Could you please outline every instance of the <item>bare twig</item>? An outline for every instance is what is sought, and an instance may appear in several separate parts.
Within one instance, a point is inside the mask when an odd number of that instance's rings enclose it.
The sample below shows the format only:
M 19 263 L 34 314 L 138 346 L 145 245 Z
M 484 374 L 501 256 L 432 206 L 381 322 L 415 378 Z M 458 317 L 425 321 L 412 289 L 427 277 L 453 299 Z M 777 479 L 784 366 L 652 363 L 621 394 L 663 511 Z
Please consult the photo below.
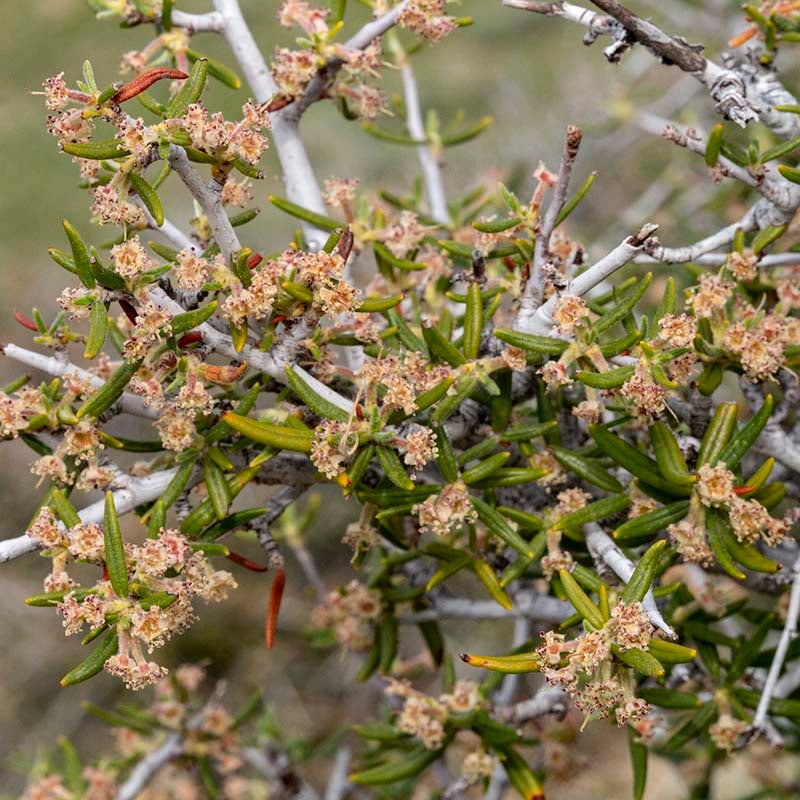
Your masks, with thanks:
M 452 598 L 442 597 L 434 599 L 434 608 L 401 616 L 398 621 L 402 624 L 415 624 L 420 622 L 447 619 L 507 619 L 511 617 L 522 617 L 541 622 L 561 622 L 573 614 L 574 610 L 569 603 L 552 597 L 536 594 L 520 593 L 511 611 L 506 610 L 492 601 L 477 601 L 464 598 Z
M 324 796 L 324 800 L 342 800 L 347 794 L 352 785 L 348 780 L 348 773 L 352 755 L 350 748 L 347 746 L 342 746 L 337 750 L 333 766 L 328 781 Z
M 427 143 L 415 146 L 419 160 L 428 201 L 430 215 L 437 223 L 447 226 L 451 222 L 443 184 L 440 166 L 436 155 Z M 406 124 L 410 135 L 414 140 L 424 141 L 427 136 L 423 122 L 417 84 L 408 56 L 402 51 L 398 57 L 403 85 L 406 114 Z
M 565 201 L 572 171 L 582 139 L 582 131 L 574 125 L 569 125 L 566 132 L 565 145 L 553 194 L 536 236 L 531 274 L 525 287 L 521 300 L 521 309 L 526 309 L 526 314 L 542 305 L 545 288 L 544 268 L 549 255 L 549 243 L 558 218 Z
M 126 485 L 113 491 L 115 505 L 119 514 L 124 514 L 141 504 L 152 501 L 161 496 L 177 471 L 177 467 L 142 477 L 121 476 Z M 18 537 L 0 541 L 0 563 L 6 562 L 25 554 L 39 549 L 39 542 L 25 534 Z M 100 500 L 79 511 L 78 515 L 84 523 L 103 523 L 105 500 Z
M 627 558 L 613 541 L 598 524 L 592 523 L 584 527 L 587 546 L 593 558 L 606 563 L 622 581 L 628 582 L 635 568 L 634 563 Z M 642 606 L 651 623 L 671 638 L 676 638 L 676 634 L 664 619 L 657 606 L 651 589 L 649 589 L 642 602 Z
M 570 294 L 582 296 L 627 264 L 638 254 L 655 243 L 653 236 L 658 226 L 647 223 L 637 234 L 628 237 L 610 253 L 573 280 L 566 291 Z M 554 294 L 545 304 L 536 309 L 521 306 L 515 324 L 515 330 L 548 336 L 553 327 L 553 313 L 559 298 Z
M 222 32 L 224 25 L 224 20 L 221 14 L 217 12 L 210 12 L 202 14 L 195 14 L 184 12 L 176 9 L 172 11 L 172 21 L 175 26 L 186 29 L 190 34 L 194 33 L 209 32 Z
M 280 113 L 288 118 L 299 120 L 300 116 L 313 104 L 326 96 L 329 89 L 344 63 L 342 58 L 335 57 L 327 60 L 308 84 L 303 95 L 287 106 Z M 352 50 L 363 50 L 373 42 L 397 24 L 398 18 L 408 4 L 409 0 L 404 0 L 385 14 L 367 23 L 352 37 L 344 43 L 344 48 Z
M 207 218 L 215 240 L 227 262 L 230 263 L 234 255 L 241 247 L 238 237 L 224 210 L 221 199 L 222 185 L 212 178 L 207 184 L 191 164 L 184 149 L 172 144 L 169 155 L 169 164 L 178 175 L 202 208 Z
M 287 196 L 292 202 L 324 215 L 325 209 L 317 181 L 299 132 L 298 121 L 279 112 L 272 116 L 272 134 L 282 169 Z M 237 0 L 214 0 L 214 6 L 223 19 L 222 31 L 253 92 L 256 101 L 260 103 L 267 102 L 278 93 L 278 89 L 261 52 L 243 16 Z M 305 237 L 312 247 L 321 248 L 329 234 L 304 221 L 300 222 Z
M 252 768 L 277 785 L 274 792 L 269 796 L 282 800 L 319 800 L 319 796 L 295 771 L 288 755 L 272 743 L 268 743 L 264 748 L 244 747 L 241 752 L 244 759 Z
M 183 736 L 179 733 L 171 733 L 161 746 L 147 754 L 138 762 L 128 778 L 115 795 L 115 800 L 135 800 L 155 776 L 163 767 L 182 753 L 184 748 Z
M 591 0 L 595 5 L 607 14 L 616 25 L 610 24 L 607 18 L 591 15 L 588 9 L 569 3 L 540 3 L 523 0 L 503 0 L 503 5 L 553 16 L 558 16 L 588 27 L 592 36 L 584 41 L 590 43 L 599 35 L 609 35 L 614 37 L 615 45 L 606 49 L 605 55 L 612 62 L 618 61 L 622 52 L 634 41 L 642 44 L 664 63 L 678 66 L 683 71 L 691 75 L 707 88 L 720 114 L 742 126 L 759 117 L 749 98 L 743 80 L 735 71 L 718 65 L 701 54 L 702 47 L 690 45 L 681 38 L 669 35 L 652 23 L 639 17 L 616 0 Z M 624 36 L 620 35 L 617 25 L 623 29 Z
M 797 635 L 798 619 L 800 615 L 800 556 L 792 569 L 793 579 L 786 619 L 761 695 L 752 726 L 757 735 L 764 731 L 769 709 L 769 704 L 777 689 L 778 681 L 791 641 Z
M 81 379 L 90 382 L 92 386 L 99 388 L 106 382 L 101 378 L 73 364 L 67 360 L 41 354 L 18 346 L 12 343 L 0 345 L 0 352 L 11 359 L 44 372 L 55 377 L 62 377 L 69 374 L 75 375 Z M 126 391 L 118 400 L 120 411 L 144 418 L 154 419 L 158 417 L 157 411 L 146 405 L 143 398 Z
M 549 714 L 553 714 L 562 718 L 566 712 L 568 703 L 568 696 L 564 690 L 558 687 L 544 686 L 533 697 L 509 708 L 497 711 L 495 715 L 502 721 L 514 724 L 520 724 Z

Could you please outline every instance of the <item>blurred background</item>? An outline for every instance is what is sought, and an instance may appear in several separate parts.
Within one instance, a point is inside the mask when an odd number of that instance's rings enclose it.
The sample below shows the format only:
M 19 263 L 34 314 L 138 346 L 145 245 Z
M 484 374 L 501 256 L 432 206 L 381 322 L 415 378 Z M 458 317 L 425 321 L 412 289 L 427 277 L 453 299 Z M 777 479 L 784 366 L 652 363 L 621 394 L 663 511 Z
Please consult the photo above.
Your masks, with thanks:
M 585 137 L 572 184 L 577 187 L 591 170 L 599 172 L 593 189 L 571 221 L 571 232 L 595 259 L 648 220 L 661 224 L 660 239 L 669 246 L 687 243 L 739 216 L 743 208 L 733 187 L 713 185 L 700 159 L 638 130 L 628 119 L 633 105 L 688 123 L 713 125 L 713 108 L 701 87 L 677 70 L 657 66 L 648 53 L 636 48 L 616 67 L 605 62 L 601 42 L 588 49 L 581 44 L 583 29 L 562 20 L 501 8 L 499 0 L 463 0 L 451 13 L 474 17 L 475 25 L 458 31 L 440 47 L 424 47 L 413 57 L 424 108 L 436 107 L 445 124 L 462 110 L 468 123 L 490 114 L 495 122 L 480 139 L 446 151 L 445 182 L 452 197 L 480 184 L 512 181 L 526 197 L 533 185 L 530 175 L 540 161 L 556 170 L 568 122 L 582 127 Z M 0 256 L 0 341 L 30 341 L 12 319 L 13 309 L 52 312 L 66 276 L 46 255 L 47 246 L 63 247 L 62 217 L 88 230 L 89 197 L 77 188 L 76 170 L 45 130 L 44 99 L 34 95 L 45 78 L 63 70 L 69 83 L 80 77 L 82 60 L 90 57 L 100 86 L 117 79 L 120 54 L 147 44 L 152 28 L 119 29 L 115 23 L 97 21 L 82 0 L 29 0 L 6 15 L 0 33 L 0 166 L 2 173 Z M 269 582 L 261 575 L 238 571 L 239 589 L 227 603 L 199 610 L 202 622 L 161 652 L 166 665 L 207 658 L 212 675 L 228 678 L 231 697 L 241 699 L 261 686 L 289 736 L 320 742 L 343 724 L 375 714 L 378 694 L 371 686 L 352 687 L 361 658 L 343 656 L 339 649 L 314 651 L 303 633 L 314 598 L 289 554 L 288 579 L 276 648 L 265 652 L 262 634 Z M 60 690 L 58 678 L 83 657 L 77 636 L 66 639 L 57 614 L 24 606 L 24 597 L 39 592 L 47 566 L 32 555 L 0 568 L 0 795 L 15 797 L 37 752 L 52 747 L 58 733 L 72 737 L 83 753 L 102 746 L 106 729 L 84 718 L 80 700 L 110 705 L 119 691 L 119 681 L 103 675 L 81 686 Z M 417 170 L 413 149 L 375 141 L 340 116 L 332 104 L 319 103 L 303 119 L 303 134 L 320 181 L 332 175 L 360 178 L 362 186 L 408 193 Z M 687 3 L 675 0 L 637 0 L 632 7 L 692 42 L 703 41 L 713 57 L 745 24 L 734 0 Z M 597 744 L 619 734 L 605 722 L 592 723 L 578 747 L 587 767 L 574 771 L 548 795 L 565 800 L 592 797 L 629 797 L 629 778 L 623 738 L 613 765 L 600 758 Z M 29 471 L 33 454 L 23 446 L 4 442 L 0 474 L 1 538 L 22 534 L 36 506 L 35 480 Z M 328 490 L 324 495 L 324 514 L 305 535 L 330 588 L 353 578 L 348 549 L 339 543 L 344 527 L 359 511 Z M 282 249 L 291 238 L 291 225 L 263 199 L 281 188 L 273 153 L 262 162 L 267 178 L 253 188 L 263 213 L 243 231 L 245 243 L 265 251 Z M 244 13 L 265 53 L 292 44 L 293 34 L 277 27 L 278 0 L 243 0 Z M 449 626 L 451 652 L 508 647 L 512 631 L 504 624 Z M 656 762 L 647 798 L 681 798 L 686 790 L 679 768 Z M 247 91 L 234 92 L 212 81 L 205 102 L 235 120 Z M 164 195 L 168 215 L 180 225 L 191 215 L 177 180 Z M 222 41 L 208 34 L 196 37 L 196 48 L 235 66 Z M 747 773 L 731 769 L 732 791 L 717 786 L 717 798 L 746 795 Z M 179 0 L 181 10 L 207 11 L 208 0 Z M 367 12 L 353 2 L 349 29 L 354 31 Z M 4 383 L 20 372 L 0 359 L 0 378 Z M 602 791 L 585 783 L 588 771 L 602 778 Z M 387 71 L 384 89 L 397 92 L 397 76 Z M 412 657 L 420 645 L 410 638 L 402 653 Z M 310 768 L 311 781 L 324 775 L 324 763 Z M 110 232 L 95 230 L 91 240 L 100 244 Z M 795 67 L 783 63 L 791 85 Z

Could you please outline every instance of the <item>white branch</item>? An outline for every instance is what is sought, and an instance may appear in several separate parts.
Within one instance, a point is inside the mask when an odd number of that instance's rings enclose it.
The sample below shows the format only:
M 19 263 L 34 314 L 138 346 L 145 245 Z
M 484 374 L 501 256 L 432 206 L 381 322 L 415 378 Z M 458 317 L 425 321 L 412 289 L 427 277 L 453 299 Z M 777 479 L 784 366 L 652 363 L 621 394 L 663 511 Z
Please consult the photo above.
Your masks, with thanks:
M 324 797 L 324 800 L 342 800 L 351 786 L 348 780 L 348 775 L 352 754 L 350 748 L 346 746 L 342 746 L 337 751 L 332 770 L 329 778 Z
M 758 268 L 773 268 L 800 265 L 800 254 L 791 252 L 771 254 L 759 259 Z M 718 254 L 709 253 L 687 260 L 700 265 L 709 266 L 722 266 L 726 261 L 729 254 Z M 662 263 L 687 263 L 677 259 L 671 258 L 665 261 L 653 257 L 649 255 L 641 255 L 634 258 L 633 263 L 644 265 Z
M 507 611 L 493 601 L 477 601 L 463 598 L 438 597 L 433 601 L 435 608 L 403 615 L 398 621 L 402 624 L 415 624 L 419 622 L 446 619 L 507 619 L 520 616 L 542 622 L 562 622 L 575 612 L 570 603 L 552 597 L 536 594 L 520 593 L 515 600 L 514 609 Z
M 430 215 L 437 223 L 447 226 L 451 221 L 438 160 L 431 148 L 426 144 L 419 144 L 416 148 L 428 200 Z M 427 136 L 422 117 L 417 84 L 412 67 L 404 53 L 400 61 L 406 111 L 406 123 L 410 136 L 416 140 L 425 140 Z
M 119 514 L 124 514 L 141 504 L 155 500 L 161 496 L 177 472 L 177 467 L 141 477 L 122 476 L 127 485 L 113 491 L 114 501 Z M 15 538 L 0 541 L 0 563 L 6 562 L 30 552 L 39 549 L 39 543 L 33 538 L 25 534 Z M 103 523 L 105 500 L 100 500 L 79 511 L 78 515 L 84 523 Z
M 567 708 L 569 697 L 565 691 L 559 687 L 544 686 L 534 696 L 509 708 L 499 712 L 497 716 L 504 722 L 518 725 L 549 714 L 563 715 Z
M 752 725 L 757 733 L 763 732 L 766 726 L 770 700 L 775 694 L 778 687 L 778 680 L 792 639 L 796 636 L 800 611 L 800 557 L 798 557 L 792 570 L 793 579 L 786 619 L 767 677 Z
M 285 113 L 278 112 L 272 115 L 272 134 L 283 173 L 285 189 L 289 200 L 319 214 L 326 213 L 318 184 L 300 135 L 297 121 Z M 216 9 L 223 19 L 223 33 L 253 92 L 256 102 L 266 103 L 278 93 L 278 88 L 243 16 L 237 0 L 213 0 Z M 328 232 L 317 229 L 304 221 L 300 223 L 305 237 L 312 247 L 320 249 L 328 237 Z
M 169 164 L 178 175 L 202 208 L 207 218 L 215 240 L 227 262 L 231 263 L 234 255 L 241 247 L 238 237 L 224 210 L 221 199 L 222 185 L 213 179 L 207 184 L 191 164 L 184 149 L 175 145 L 170 145 Z
M 202 14 L 194 14 L 180 11 L 176 9 L 172 11 L 172 19 L 173 25 L 186 29 L 190 34 L 204 32 L 222 32 L 224 25 L 224 20 L 221 14 L 217 12 L 210 12 Z
M 652 237 L 658 226 L 647 223 L 636 235 L 628 237 L 606 256 L 585 271 L 571 282 L 564 293 L 580 296 L 584 295 L 615 272 L 630 262 L 652 242 Z M 521 304 L 515 324 L 515 330 L 541 335 L 549 335 L 553 327 L 553 314 L 560 295 L 554 294 L 545 304 L 536 309 L 531 303 Z
M 597 560 L 601 560 L 608 565 L 621 580 L 627 583 L 634 571 L 635 567 L 634 563 L 627 558 L 613 541 L 602 529 L 599 525 L 593 523 L 584 526 L 587 546 L 593 557 Z M 651 589 L 649 589 L 642 602 L 642 606 L 651 623 L 671 638 L 676 638 L 676 634 L 664 619 L 657 605 Z
M 100 388 L 106 383 L 103 379 L 65 360 L 43 355 L 18 346 L 12 343 L 0 345 L 0 352 L 13 360 L 42 371 L 55 377 L 62 377 L 68 374 L 74 374 L 83 380 L 90 382 L 92 386 Z M 120 398 L 118 402 L 122 411 L 137 416 L 151 419 L 155 419 L 159 416 L 154 409 L 145 405 L 144 399 L 126 391 Z
M 520 305 L 528 310 L 537 309 L 541 306 L 545 291 L 544 268 L 549 255 L 550 239 L 565 201 L 571 175 L 582 137 L 582 130 L 570 124 L 567 129 L 565 145 L 553 194 L 535 237 L 534 252 L 530 277 L 526 283 Z
M 158 225 L 139 197 L 134 195 L 129 199 L 142 210 L 145 216 L 149 228 L 154 231 L 163 234 L 177 249 L 182 249 L 194 247 L 195 243 L 182 231 L 174 224 L 166 218 L 161 226 Z
M 138 762 L 128 778 L 115 795 L 115 800 L 135 800 L 160 770 L 168 763 L 179 756 L 183 752 L 184 746 L 183 737 L 178 733 L 171 733 L 161 746 L 149 753 Z

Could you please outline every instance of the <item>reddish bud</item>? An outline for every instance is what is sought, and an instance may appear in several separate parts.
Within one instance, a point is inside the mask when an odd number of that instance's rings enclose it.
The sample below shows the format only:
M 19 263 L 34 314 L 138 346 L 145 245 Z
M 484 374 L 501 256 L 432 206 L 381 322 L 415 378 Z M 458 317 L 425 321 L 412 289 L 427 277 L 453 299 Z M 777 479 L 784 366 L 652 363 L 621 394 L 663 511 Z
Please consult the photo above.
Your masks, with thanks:
M 341 256 L 344 261 L 347 261 L 354 243 L 354 235 L 348 226 L 343 232 L 337 244 L 336 249 L 337 254 Z
M 182 336 L 177 343 L 179 347 L 184 348 L 192 344 L 204 341 L 201 331 L 190 331 Z
M 36 333 L 40 332 L 34 321 L 16 309 L 13 315 L 15 320 L 23 327 Z
M 186 73 L 179 69 L 161 67 L 163 68 L 153 68 L 142 73 L 121 87 L 111 98 L 111 102 L 117 105 L 131 99 L 145 91 L 156 82 L 163 79 L 183 80 L 189 77 Z
M 269 567 L 267 566 L 261 565 L 231 550 L 226 557 L 230 560 L 238 565 L 255 572 L 263 572 L 268 571 Z
M 246 265 L 249 269 L 253 269 L 257 266 L 263 261 L 263 257 L 261 253 L 256 252 L 252 254 L 248 257 L 246 261 Z
M 265 637 L 267 648 L 271 649 L 274 642 L 276 627 L 285 584 L 285 573 L 282 568 L 278 568 L 275 573 L 270 594 L 265 623 Z
M 271 113 L 275 112 L 285 107 L 293 102 L 292 98 L 281 97 L 279 96 L 270 101 L 269 105 L 267 107 L 267 111 Z

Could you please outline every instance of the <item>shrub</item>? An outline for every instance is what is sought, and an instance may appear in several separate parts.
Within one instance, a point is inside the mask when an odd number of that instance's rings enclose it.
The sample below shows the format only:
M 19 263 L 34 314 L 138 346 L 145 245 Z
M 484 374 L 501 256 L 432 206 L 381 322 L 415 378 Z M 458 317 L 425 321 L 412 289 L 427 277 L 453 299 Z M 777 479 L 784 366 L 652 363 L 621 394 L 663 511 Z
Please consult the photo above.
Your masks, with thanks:
M 68 634 L 86 632 L 87 658 L 61 679 L 67 687 L 108 671 L 134 690 L 157 684 L 149 706 L 91 711 L 120 730 L 117 753 L 85 768 L 65 739 L 60 765 L 41 764 L 26 789 L 28 798 L 178 796 L 183 790 L 233 798 L 315 793 L 296 770 L 304 756 L 255 700 L 237 717 L 223 710 L 219 687 L 201 701 L 199 667 L 173 668 L 153 652 L 197 621 L 194 600 L 225 601 L 243 568 L 274 573 L 264 635 L 267 647 L 279 646 L 284 550 L 312 520 L 295 505 L 313 485 L 329 482 L 360 507 L 360 518 L 342 533 L 357 577 L 334 588 L 301 547 L 299 562 L 321 599 L 308 622 L 313 643 L 364 653 L 358 681 L 380 680 L 387 704 L 373 719 L 347 720 L 362 742 L 351 766 L 349 742 L 338 749 L 325 797 L 338 798 L 360 785 L 376 796 L 398 796 L 415 784 L 451 799 L 475 784 L 497 798 L 509 782 L 524 798 L 542 798 L 542 779 L 558 767 L 547 745 L 576 736 L 578 725 L 605 718 L 628 730 L 634 797 L 644 796 L 649 751 L 699 767 L 692 797 L 704 797 L 721 759 L 762 736 L 772 745 L 798 746 L 800 562 L 794 535 L 800 451 L 795 425 L 800 338 L 798 266 L 787 232 L 800 203 L 798 105 L 775 72 L 776 53 L 799 37 L 796 3 L 746 8 L 747 28 L 731 45 L 751 49 L 718 63 L 613 0 L 592 0 L 598 11 L 565 3 L 504 0 L 505 12 L 534 11 L 586 26 L 586 43 L 605 36 L 611 63 L 636 46 L 702 84 L 699 113 L 718 118 L 707 135 L 633 108 L 630 122 L 698 155 L 713 181 L 732 180 L 746 211 L 700 241 L 676 249 L 659 244 L 656 225 L 644 222 L 598 259 L 576 239 L 569 216 L 591 190 L 594 173 L 580 186 L 569 185 L 584 134 L 570 125 L 558 170 L 536 169 L 533 192 L 502 184 L 448 200 L 442 181 L 442 153 L 481 134 L 489 118 L 448 128 L 422 113 L 411 58 L 418 46 L 449 39 L 472 20 L 453 16 L 443 0 L 368 3 L 374 16 L 347 39 L 352 11 L 340 0 L 321 8 L 288 0 L 277 11 L 282 26 L 302 29 L 294 49 L 278 47 L 268 67 L 234 0 L 215 0 L 215 11 L 191 15 L 157 0 L 89 0 L 98 17 L 154 29 L 152 42 L 122 58 L 128 82 L 107 84 L 86 61 L 80 81 L 51 76 L 44 84 L 49 130 L 78 168 L 94 221 L 112 242 L 89 245 L 88 225 L 64 222 L 65 244 L 48 252 L 69 275 L 55 319 L 16 313 L 39 350 L 6 343 L 5 356 L 50 376 L 38 385 L 21 376 L 2 392 L 2 435 L 29 445 L 44 492 L 26 534 L 0 543 L 2 562 L 38 550 L 52 565 L 30 606 L 56 609 Z M 411 196 L 365 193 L 353 177 L 331 178 L 320 190 L 299 135 L 299 118 L 317 101 L 332 101 L 368 135 L 417 153 L 421 178 Z M 247 237 L 260 158 L 269 146 L 278 150 L 286 193 L 268 200 L 300 225 L 290 244 Z M 446 634 L 449 620 L 515 619 L 514 642 L 501 654 L 462 653 L 459 678 Z M 240 89 L 238 72 L 193 48 L 207 31 L 224 35 L 252 94 L 232 121 L 202 103 L 207 81 Z M 189 230 L 172 223 L 159 194 L 166 181 L 182 183 L 195 206 Z M 388 64 L 399 70 L 405 91 L 391 122 L 379 77 Z M 234 532 L 250 532 L 264 550 L 261 564 L 232 549 Z M 414 670 L 402 657 L 414 626 L 428 651 Z M 137 418 L 144 435 L 128 439 L 114 432 L 119 417 Z M 436 674 L 441 686 L 424 692 L 410 681 Z M 125 514 L 139 520 L 142 538 L 119 522 Z M 241 728 L 252 714 L 260 714 L 252 735 Z M 791 795 L 773 774 L 775 796 Z

